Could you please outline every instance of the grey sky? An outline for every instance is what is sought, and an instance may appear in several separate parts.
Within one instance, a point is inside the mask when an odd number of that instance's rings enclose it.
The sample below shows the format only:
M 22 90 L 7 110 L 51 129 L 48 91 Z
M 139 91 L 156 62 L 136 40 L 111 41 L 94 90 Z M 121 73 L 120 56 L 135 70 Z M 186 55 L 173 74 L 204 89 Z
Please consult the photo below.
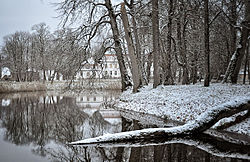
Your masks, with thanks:
M 52 1 L 54 0 L 4 0 L 0 0 L 0 46 L 3 45 L 3 37 L 6 35 L 14 33 L 16 31 L 30 31 L 32 26 L 39 23 L 44 22 L 50 27 L 50 31 L 54 31 L 57 27 L 59 20 L 58 18 L 52 18 L 57 16 L 57 14 L 54 10 L 55 8 L 48 4 Z

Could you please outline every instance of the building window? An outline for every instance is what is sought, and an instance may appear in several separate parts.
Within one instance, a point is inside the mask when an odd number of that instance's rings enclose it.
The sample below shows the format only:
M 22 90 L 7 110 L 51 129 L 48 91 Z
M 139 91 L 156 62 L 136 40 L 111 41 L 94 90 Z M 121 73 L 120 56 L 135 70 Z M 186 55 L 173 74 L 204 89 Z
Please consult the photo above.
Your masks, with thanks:
M 117 68 L 117 64 L 115 64 L 115 68 Z
M 110 64 L 110 68 L 112 68 L 112 64 Z
M 108 75 L 108 71 L 105 71 L 105 75 Z
M 87 76 L 91 75 L 89 74 L 91 73 L 87 72 Z
M 87 97 L 87 101 L 89 101 L 89 97 Z
M 110 75 L 112 76 L 112 71 L 110 71 Z
M 115 71 L 115 75 L 117 75 L 117 71 Z
M 96 97 L 94 97 L 93 100 L 96 101 Z

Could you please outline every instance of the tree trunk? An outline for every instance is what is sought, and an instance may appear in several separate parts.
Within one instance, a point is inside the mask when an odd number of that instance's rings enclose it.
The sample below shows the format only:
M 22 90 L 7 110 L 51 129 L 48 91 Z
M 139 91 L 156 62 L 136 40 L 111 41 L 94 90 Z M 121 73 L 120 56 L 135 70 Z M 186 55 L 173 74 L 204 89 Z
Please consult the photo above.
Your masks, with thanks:
M 187 53 L 187 46 L 186 33 L 187 19 L 186 21 L 187 15 L 185 11 L 184 16 L 184 18 L 183 23 L 184 21 L 183 30 L 182 36 L 183 42 L 183 50 L 182 54 L 184 66 L 183 67 L 183 75 L 182 84 L 189 84 L 189 72 L 188 68 Z
M 159 63 L 160 50 L 159 37 L 159 19 L 158 0 L 152 0 L 152 21 L 153 39 L 153 65 L 154 69 L 153 74 L 153 80 L 154 78 L 153 87 L 156 88 L 160 83 L 159 67 Z
M 230 27 L 231 39 L 231 48 L 230 52 L 231 50 L 230 54 L 233 54 L 236 49 L 236 33 L 237 35 L 235 27 L 237 22 L 237 13 L 236 11 L 237 7 L 236 0 L 231 0 L 230 3 L 231 10 L 230 14 L 231 20 L 230 18 L 231 23 L 230 21 L 231 25 Z
M 234 54 L 233 54 L 231 59 L 229 63 L 222 82 L 223 83 L 227 82 L 228 78 L 230 78 L 230 77 L 232 74 L 236 65 L 237 58 L 239 54 L 238 51 L 240 49 L 237 48 Z
M 230 78 L 232 83 L 235 84 L 237 83 L 238 78 L 238 74 L 240 70 L 241 64 L 244 56 L 246 52 L 248 37 L 250 25 L 250 0 L 245 0 L 245 17 L 243 22 L 242 23 L 242 29 L 240 38 L 239 47 L 237 48 L 236 49 L 231 59 L 226 72 L 225 76 L 222 83 L 227 82 L 227 79 Z
M 110 0 L 105 0 L 105 5 L 108 10 L 108 15 L 109 13 L 110 20 L 113 36 L 113 37 L 115 44 L 115 51 L 116 53 L 119 66 L 121 75 L 122 88 L 122 92 L 123 91 L 127 89 L 127 87 L 132 86 L 130 79 L 127 73 L 127 70 L 125 65 L 123 56 L 122 51 L 120 40 L 120 36 L 116 20 L 116 16 L 113 10 L 112 5 Z
M 135 12 L 134 3 L 135 2 L 131 1 L 130 8 L 132 18 L 133 30 L 135 42 L 136 55 L 138 60 L 139 67 L 141 72 L 141 75 L 142 85 L 147 85 L 148 83 L 148 81 L 146 77 L 146 71 L 145 71 L 143 62 L 142 57 L 142 52 L 141 45 L 138 34 L 137 25 L 135 18 Z
M 151 72 L 152 61 L 152 57 L 153 53 L 149 53 L 147 59 L 147 63 L 146 70 L 147 78 L 148 82 L 150 82 Z
M 131 65 L 132 69 L 131 69 L 133 84 L 133 92 L 137 92 L 140 87 L 141 87 L 142 83 L 142 74 L 139 67 L 140 62 L 136 56 L 136 53 L 134 47 L 132 36 L 132 34 L 130 30 L 129 22 L 124 3 L 122 3 L 121 6 L 121 18 L 123 23 L 125 34 L 125 38 L 127 43 L 128 51 L 130 57 Z
M 183 11 L 183 9 L 182 4 L 180 4 L 179 9 L 179 15 L 177 19 L 177 40 L 179 55 L 181 61 L 179 61 L 177 60 L 178 65 L 182 67 L 183 71 L 182 80 L 182 84 L 189 84 L 189 77 L 187 65 L 186 47 L 186 23 L 184 24 L 183 29 L 184 30 L 181 30 L 181 19 Z M 184 20 L 182 21 L 186 22 L 186 14 L 185 12 L 183 16 L 184 18 Z M 177 55 L 176 58 L 177 59 L 178 59 Z M 184 2 L 180 2 L 182 3 Z M 182 32 L 180 31 L 184 31 Z
M 250 61 L 248 61 L 248 81 L 250 85 Z
M 192 67 L 191 68 L 192 72 L 192 76 L 191 74 L 192 78 L 192 83 L 195 84 L 197 83 L 197 77 L 198 79 L 197 74 L 197 59 L 198 61 L 197 52 L 198 54 L 197 50 L 195 50 L 193 55 L 192 58 Z
M 173 0 L 170 0 L 169 3 L 168 17 L 167 32 L 167 52 L 166 56 L 165 53 L 163 56 L 164 60 L 163 73 L 164 71 L 163 77 L 164 75 L 163 84 L 166 85 L 172 85 L 174 83 L 172 74 L 171 63 L 171 56 L 172 50 L 171 52 L 171 47 L 172 41 L 171 43 L 172 35 L 172 24 L 173 8 Z
M 209 0 L 204 0 L 204 9 L 205 7 L 204 14 L 204 35 L 205 51 L 205 75 L 204 86 L 207 87 L 209 86 L 210 78 L 210 56 L 209 52 L 210 54 L 209 45 L 209 15 L 208 4 Z
M 248 43 L 248 47 L 247 48 L 248 52 L 246 54 L 245 61 L 244 70 L 243 83 L 244 85 L 246 81 L 246 79 L 247 67 L 249 60 L 248 61 L 249 49 L 249 41 Z M 248 74 L 249 76 L 249 73 Z

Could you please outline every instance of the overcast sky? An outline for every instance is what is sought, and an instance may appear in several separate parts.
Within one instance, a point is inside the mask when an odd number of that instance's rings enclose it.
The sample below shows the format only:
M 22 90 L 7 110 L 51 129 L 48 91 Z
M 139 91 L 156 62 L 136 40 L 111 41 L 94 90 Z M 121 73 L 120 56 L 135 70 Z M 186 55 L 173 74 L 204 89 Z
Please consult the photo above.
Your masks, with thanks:
M 57 14 L 54 10 L 55 8 L 48 3 L 54 1 L 52 0 L 0 0 L 0 46 L 3 45 L 3 37 L 6 35 L 11 34 L 17 31 L 30 31 L 32 26 L 39 23 L 44 22 L 50 27 L 50 31 L 54 31 L 56 29 L 59 22 L 59 18 L 52 18 L 57 16 Z

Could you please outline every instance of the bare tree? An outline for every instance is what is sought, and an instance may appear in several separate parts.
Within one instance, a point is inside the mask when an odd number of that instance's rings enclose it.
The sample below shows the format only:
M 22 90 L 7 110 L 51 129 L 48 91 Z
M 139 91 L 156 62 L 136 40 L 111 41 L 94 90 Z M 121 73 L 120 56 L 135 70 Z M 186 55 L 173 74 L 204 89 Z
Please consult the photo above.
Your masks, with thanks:
M 114 13 L 112 5 L 110 0 L 105 0 L 105 5 L 108 10 L 108 14 L 110 19 L 111 29 L 112 29 L 113 37 L 115 44 L 115 49 L 119 65 L 121 75 L 122 83 L 122 90 L 126 90 L 127 87 L 132 85 L 131 84 L 130 79 L 127 73 L 127 72 L 124 61 L 124 57 L 122 53 L 122 49 L 120 41 L 120 36 L 117 24 L 116 17 L 115 13 Z
M 132 34 L 130 30 L 129 20 L 127 15 L 125 7 L 125 3 L 124 2 L 121 6 L 121 16 L 124 28 L 125 34 L 125 38 L 127 43 L 128 51 L 130 58 L 131 63 L 132 71 L 133 87 L 133 92 L 137 92 L 140 87 L 142 84 L 142 76 L 141 69 L 139 67 L 140 63 L 136 55 L 136 51 L 135 50 L 133 41 L 132 36 Z
M 153 63 L 154 69 L 153 76 L 154 80 L 153 87 L 155 88 L 160 84 L 159 67 L 160 50 L 159 35 L 159 15 L 158 0 L 152 0 L 152 21 L 153 39 Z
M 43 72 L 43 83 L 45 83 L 46 79 L 46 70 L 47 70 L 45 61 L 46 59 L 47 50 L 49 38 L 49 33 L 48 26 L 44 23 L 39 23 L 41 24 L 37 24 L 32 27 L 32 30 L 34 30 L 35 38 L 35 44 L 37 55 L 39 55 L 39 56 L 41 60 L 41 69 Z
M 187 19 L 187 11 L 184 10 L 184 6 L 183 1 L 180 1 L 178 7 L 178 15 L 176 23 L 177 29 L 176 28 L 177 34 L 177 40 L 179 55 L 180 59 L 179 60 L 176 55 L 175 58 L 176 56 L 176 61 L 180 67 L 182 67 L 183 74 L 182 75 L 182 84 L 189 84 L 189 76 L 188 67 L 187 56 L 186 34 L 187 30 L 186 30 L 188 22 Z
M 204 0 L 204 37 L 205 51 L 204 49 L 205 53 L 205 62 L 204 66 L 205 71 L 205 75 L 204 86 L 207 87 L 209 86 L 210 78 L 210 56 L 209 52 L 210 54 L 209 45 L 209 13 L 208 6 L 209 0 Z
M 172 0 L 169 1 L 168 10 L 168 15 L 167 32 L 167 39 L 166 37 L 167 44 L 166 51 L 163 55 L 163 64 L 165 64 L 161 67 L 163 67 L 163 83 L 164 85 L 168 85 L 173 84 L 174 80 L 173 82 L 172 69 L 171 71 L 172 67 L 171 68 L 172 61 L 171 59 L 172 51 L 171 47 L 172 43 L 172 20 L 174 15 L 173 2 Z M 164 48 L 163 46 L 162 48 Z
M 52 36 L 50 45 L 49 50 L 50 55 L 48 56 L 50 61 L 49 62 L 49 68 L 53 70 L 53 72 L 51 76 L 51 83 L 53 83 L 53 80 L 57 77 L 58 79 L 59 74 L 64 76 L 63 77 L 66 79 L 74 79 L 75 75 L 75 73 L 79 71 L 79 67 L 81 67 L 82 62 L 86 61 L 87 57 L 86 51 L 84 49 L 81 45 L 81 42 L 76 41 L 74 34 L 71 29 L 64 29 L 56 31 L 55 31 Z
M 15 33 L 4 37 L 4 45 L 2 50 L 7 56 L 7 60 L 6 60 L 9 67 L 15 80 L 20 82 L 23 81 L 27 81 L 28 79 L 28 74 L 30 60 L 29 51 L 29 39 L 30 37 L 28 33 L 24 32 L 17 32 Z

